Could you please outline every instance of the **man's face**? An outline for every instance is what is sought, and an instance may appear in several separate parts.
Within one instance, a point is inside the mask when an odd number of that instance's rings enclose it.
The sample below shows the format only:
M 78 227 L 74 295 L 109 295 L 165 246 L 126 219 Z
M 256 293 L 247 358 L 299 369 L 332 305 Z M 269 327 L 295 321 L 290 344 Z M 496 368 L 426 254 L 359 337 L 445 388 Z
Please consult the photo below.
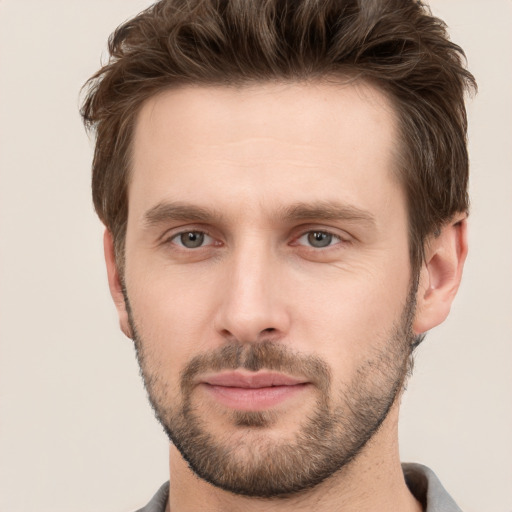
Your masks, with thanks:
M 134 137 L 124 280 L 131 327 L 149 396 L 160 420 L 185 459 L 200 476 L 225 489 L 244 494 L 268 496 L 298 491 L 322 481 L 358 455 L 386 417 L 406 374 L 412 336 L 413 295 L 408 254 L 406 197 L 394 174 L 397 139 L 396 120 L 389 102 L 378 90 L 365 84 L 333 85 L 317 84 L 262 84 L 237 89 L 224 87 L 186 87 L 165 92 L 147 101 L 139 114 Z

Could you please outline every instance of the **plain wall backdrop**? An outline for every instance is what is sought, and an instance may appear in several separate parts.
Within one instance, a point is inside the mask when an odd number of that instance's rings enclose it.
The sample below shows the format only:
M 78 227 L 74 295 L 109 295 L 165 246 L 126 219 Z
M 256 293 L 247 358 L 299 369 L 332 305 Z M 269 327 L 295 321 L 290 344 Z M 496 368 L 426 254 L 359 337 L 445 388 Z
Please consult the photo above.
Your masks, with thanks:
M 141 0 L 0 0 L 0 512 L 73 512 L 132 511 L 146 503 L 161 483 L 168 479 L 166 438 L 147 404 L 131 342 L 120 333 L 108 290 L 102 255 L 102 228 L 93 211 L 90 190 L 91 141 L 87 139 L 78 114 L 79 87 L 99 68 L 108 35 L 118 25 L 150 4 Z M 470 253 L 462 285 L 448 321 L 430 333 L 418 351 L 415 372 L 404 399 L 400 430 L 402 459 L 430 465 L 465 512 L 512 512 L 512 31 L 512 2 L 508 0 L 431 0 L 431 9 L 448 23 L 453 40 L 466 50 L 470 69 L 476 76 L 481 92 L 469 103 L 472 213 L 470 219 Z

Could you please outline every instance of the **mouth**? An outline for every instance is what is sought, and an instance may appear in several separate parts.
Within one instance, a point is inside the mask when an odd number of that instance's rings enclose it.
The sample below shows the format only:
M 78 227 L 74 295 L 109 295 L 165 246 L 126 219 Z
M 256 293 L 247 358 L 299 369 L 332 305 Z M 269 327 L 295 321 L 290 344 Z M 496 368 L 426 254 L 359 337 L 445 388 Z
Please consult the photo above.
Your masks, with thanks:
M 242 411 L 261 411 L 269 409 L 293 398 L 303 392 L 311 385 L 308 381 L 279 373 L 262 371 L 256 372 L 233 371 L 203 376 L 199 384 L 216 401 L 226 407 Z

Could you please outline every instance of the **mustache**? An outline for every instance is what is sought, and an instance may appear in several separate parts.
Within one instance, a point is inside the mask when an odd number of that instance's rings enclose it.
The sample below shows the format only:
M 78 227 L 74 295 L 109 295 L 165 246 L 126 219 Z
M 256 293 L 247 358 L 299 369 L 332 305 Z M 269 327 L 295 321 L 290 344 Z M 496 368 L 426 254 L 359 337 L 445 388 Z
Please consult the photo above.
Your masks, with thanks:
M 182 371 L 180 381 L 182 391 L 186 393 L 192 388 L 197 377 L 203 373 L 242 369 L 256 372 L 262 369 L 279 372 L 298 377 L 305 378 L 323 391 L 328 392 L 331 380 L 331 372 L 329 367 L 322 359 L 317 356 L 301 354 L 293 351 L 281 344 L 269 341 L 241 344 L 236 342 L 224 345 L 206 353 L 200 354 L 192 358 Z

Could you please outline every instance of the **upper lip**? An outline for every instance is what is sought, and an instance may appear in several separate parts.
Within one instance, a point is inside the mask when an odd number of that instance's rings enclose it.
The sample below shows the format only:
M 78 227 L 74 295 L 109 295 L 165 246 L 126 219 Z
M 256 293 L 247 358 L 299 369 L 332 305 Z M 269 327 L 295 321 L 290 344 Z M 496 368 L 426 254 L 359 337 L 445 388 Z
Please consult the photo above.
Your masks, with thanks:
M 275 372 L 247 372 L 235 371 L 233 372 L 224 372 L 205 376 L 200 380 L 204 383 L 216 386 L 247 388 L 259 388 L 277 386 L 289 386 L 301 384 L 306 384 L 306 380 Z

